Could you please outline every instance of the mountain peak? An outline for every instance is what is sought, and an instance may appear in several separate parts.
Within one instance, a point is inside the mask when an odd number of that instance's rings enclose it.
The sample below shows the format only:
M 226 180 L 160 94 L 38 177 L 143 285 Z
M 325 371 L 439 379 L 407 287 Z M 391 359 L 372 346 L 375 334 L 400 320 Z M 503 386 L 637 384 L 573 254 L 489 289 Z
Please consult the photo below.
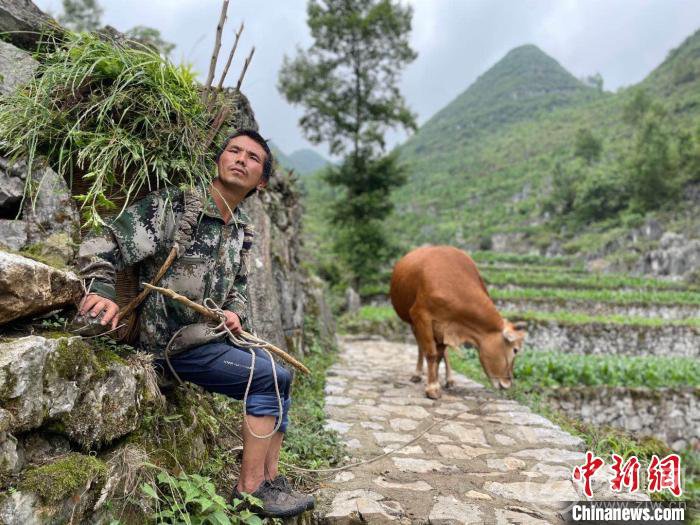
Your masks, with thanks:
M 537 114 L 590 99 L 601 94 L 595 89 L 587 86 L 577 79 L 555 60 L 533 44 L 525 44 L 511 50 L 483 74 L 465 91 L 428 121 L 408 143 L 414 143 L 423 133 L 451 135 L 458 142 L 470 139 L 476 135 L 494 131 L 505 125 L 533 117 Z

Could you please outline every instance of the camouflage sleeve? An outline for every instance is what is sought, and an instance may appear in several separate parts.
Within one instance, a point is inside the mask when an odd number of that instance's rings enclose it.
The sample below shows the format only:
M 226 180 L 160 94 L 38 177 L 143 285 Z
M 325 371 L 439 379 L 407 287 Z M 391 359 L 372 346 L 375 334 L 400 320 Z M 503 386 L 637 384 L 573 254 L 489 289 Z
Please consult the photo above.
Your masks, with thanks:
M 166 239 L 165 231 L 168 222 L 166 210 L 172 210 L 162 192 L 153 192 L 126 209 L 121 216 L 104 227 L 101 233 L 90 233 L 80 245 L 77 262 L 79 276 L 86 280 L 86 286 L 91 284 L 90 291 L 107 298 L 114 300 L 116 296 L 115 286 L 116 280 L 116 272 L 136 263 L 156 253 Z
M 244 234 L 242 246 L 240 254 L 240 267 L 235 277 L 232 290 L 228 295 L 222 309 L 231 311 L 237 314 L 245 328 L 249 328 L 247 316 L 248 291 L 247 289 L 248 273 L 250 265 L 251 250 L 254 234 L 253 227 L 247 224 L 244 227 Z

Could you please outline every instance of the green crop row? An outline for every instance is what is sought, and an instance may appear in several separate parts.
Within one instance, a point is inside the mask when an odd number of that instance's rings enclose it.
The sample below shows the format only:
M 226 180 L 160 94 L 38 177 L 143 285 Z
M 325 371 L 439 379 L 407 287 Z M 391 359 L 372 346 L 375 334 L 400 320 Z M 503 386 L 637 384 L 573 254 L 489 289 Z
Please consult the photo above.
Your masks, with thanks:
M 608 289 L 597 290 L 593 289 L 547 288 L 494 288 L 489 291 L 492 298 L 508 300 L 523 299 L 548 299 L 566 301 L 582 301 L 601 302 L 619 304 L 632 304 L 651 305 L 655 304 L 672 305 L 679 305 L 683 304 L 700 305 L 700 293 L 691 291 L 641 290 L 630 290 Z
M 525 352 L 516 359 L 514 373 L 515 379 L 514 388 L 526 390 L 549 387 L 598 386 L 648 387 L 653 388 L 683 386 L 700 387 L 700 363 L 697 359 L 680 357 L 599 355 L 583 355 L 558 352 L 541 352 Z M 473 350 L 462 349 L 452 353 L 450 362 L 456 370 L 484 384 L 488 382 L 479 362 L 478 353 Z
M 492 269 L 481 273 L 489 285 L 515 285 L 527 287 L 548 287 L 585 289 L 610 289 L 629 288 L 647 290 L 671 290 L 698 291 L 685 283 L 625 275 L 608 274 L 602 275 L 589 275 L 585 276 L 563 273 L 555 271 L 540 274 L 517 271 Z
M 588 315 L 579 313 L 563 312 L 540 312 L 536 311 L 516 312 L 505 312 L 501 314 L 510 320 L 538 321 L 543 322 L 549 321 L 564 324 L 617 324 L 629 326 L 688 326 L 700 328 L 700 318 L 695 317 L 679 320 L 671 320 L 659 318 L 615 315 Z M 373 324 L 397 321 L 398 318 L 392 307 L 388 306 L 363 306 L 356 313 L 345 317 L 358 321 L 368 322 Z

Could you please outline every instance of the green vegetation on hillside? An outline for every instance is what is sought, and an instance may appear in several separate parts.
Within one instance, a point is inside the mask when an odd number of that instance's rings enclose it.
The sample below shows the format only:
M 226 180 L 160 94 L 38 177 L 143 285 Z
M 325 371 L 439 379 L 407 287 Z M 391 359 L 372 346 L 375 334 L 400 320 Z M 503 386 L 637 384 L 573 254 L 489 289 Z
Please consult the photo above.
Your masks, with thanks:
M 693 200 L 700 182 L 700 31 L 690 37 L 639 85 L 614 94 L 603 93 L 576 80 L 553 60 L 532 45 L 515 49 L 480 77 L 471 87 L 427 122 L 397 150 L 408 171 L 408 183 L 393 194 L 396 210 L 387 232 L 407 251 L 424 243 L 457 245 L 461 247 L 489 249 L 496 245 L 496 234 L 508 235 L 497 240 L 499 251 L 545 251 L 553 247 L 569 255 L 604 256 L 623 267 L 634 264 L 643 253 L 657 247 L 659 242 L 640 235 L 628 238 L 629 231 L 654 218 L 664 229 L 684 233 L 699 231 L 700 211 Z M 307 212 L 310 222 L 319 226 L 309 230 L 310 235 L 328 236 L 329 230 L 321 226 L 328 206 L 322 180 L 309 185 Z

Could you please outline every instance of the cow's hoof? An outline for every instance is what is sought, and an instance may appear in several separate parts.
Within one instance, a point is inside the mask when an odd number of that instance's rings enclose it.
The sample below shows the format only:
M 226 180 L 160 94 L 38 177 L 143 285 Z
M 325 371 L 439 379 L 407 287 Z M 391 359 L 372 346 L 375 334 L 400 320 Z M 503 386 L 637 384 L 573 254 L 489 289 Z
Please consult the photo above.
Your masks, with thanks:
M 415 374 L 411 376 L 410 381 L 414 383 L 420 383 L 422 379 L 421 375 L 417 374 Z
M 438 385 L 430 385 L 426 387 L 425 392 L 427 397 L 431 399 L 438 399 L 441 397 L 441 393 L 440 386 Z
M 455 386 L 456 383 L 455 383 L 454 379 L 450 379 L 445 382 L 445 388 L 448 389 L 449 389 Z

